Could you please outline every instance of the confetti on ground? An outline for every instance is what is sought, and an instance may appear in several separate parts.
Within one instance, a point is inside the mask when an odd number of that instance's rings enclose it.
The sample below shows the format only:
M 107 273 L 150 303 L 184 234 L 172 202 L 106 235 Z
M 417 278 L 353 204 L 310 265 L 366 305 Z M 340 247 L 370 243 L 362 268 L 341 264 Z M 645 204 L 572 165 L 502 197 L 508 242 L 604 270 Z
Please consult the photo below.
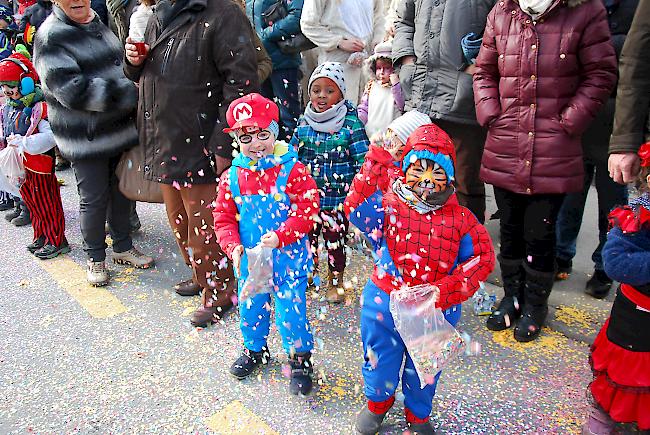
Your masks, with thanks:
M 583 328 L 593 328 L 597 323 L 590 314 L 585 311 L 575 307 L 560 305 L 555 312 L 555 318 L 570 327 L 575 326 Z

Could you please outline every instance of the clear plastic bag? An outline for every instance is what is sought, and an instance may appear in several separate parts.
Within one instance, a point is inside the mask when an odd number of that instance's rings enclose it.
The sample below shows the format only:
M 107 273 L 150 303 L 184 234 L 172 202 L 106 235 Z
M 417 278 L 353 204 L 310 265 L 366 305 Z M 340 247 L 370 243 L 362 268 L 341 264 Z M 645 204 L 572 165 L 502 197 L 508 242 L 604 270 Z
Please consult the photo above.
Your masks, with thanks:
M 248 264 L 248 276 L 240 291 L 239 300 L 243 301 L 259 294 L 267 293 L 271 293 L 274 287 L 273 278 L 273 249 L 258 245 L 253 248 L 246 249 L 246 253 Z
M 466 343 L 456 329 L 446 320 L 442 311 L 435 306 L 439 296 L 439 289 L 431 285 L 420 285 L 412 287 L 406 287 L 390 293 L 390 311 L 393 317 L 395 326 L 403 341 L 413 361 L 421 383 L 421 388 L 433 383 L 435 377 L 449 362 L 463 351 Z
M 5 191 L 15 196 L 19 196 L 19 191 L 25 179 L 25 172 L 23 158 L 19 151 L 16 147 L 9 146 L 0 151 L 0 190 Z

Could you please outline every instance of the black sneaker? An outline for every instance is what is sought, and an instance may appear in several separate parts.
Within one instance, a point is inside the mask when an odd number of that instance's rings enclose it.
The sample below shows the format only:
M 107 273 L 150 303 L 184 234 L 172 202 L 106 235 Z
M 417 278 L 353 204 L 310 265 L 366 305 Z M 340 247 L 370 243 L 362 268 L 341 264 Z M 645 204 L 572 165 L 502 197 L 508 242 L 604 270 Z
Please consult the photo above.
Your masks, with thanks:
M 556 258 L 557 272 L 556 270 L 555 281 L 567 280 L 572 272 L 572 260 L 564 260 L 560 258 Z
M 291 394 L 298 395 L 306 395 L 310 393 L 312 389 L 313 383 L 311 376 L 313 372 L 313 367 L 311 363 L 311 355 L 310 351 L 305 353 L 296 353 L 293 357 L 289 359 L 289 364 L 291 368 L 290 383 L 289 389 Z
M 608 295 L 612 285 L 613 281 L 603 270 L 595 270 L 592 276 L 588 281 L 585 288 L 585 293 L 586 293 L 597 299 L 603 299 Z
M 26 208 L 20 211 L 22 212 L 17 217 L 10 221 L 15 226 L 20 227 L 24 226 L 31 225 L 31 219 L 29 211 L 28 212 Z
M 16 204 L 13 209 L 13 210 L 8 213 L 4 216 L 6 220 L 10 222 L 21 214 L 21 209 L 19 204 Z
M 256 368 L 263 364 L 268 364 L 270 357 L 268 350 L 265 346 L 261 351 L 257 352 L 251 351 L 244 347 L 242 354 L 232 365 L 229 370 L 232 375 L 238 379 L 241 380 L 251 375 Z
M 56 257 L 59 255 L 64 254 L 70 252 L 70 248 L 67 242 L 65 241 L 58 247 L 52 244 L 47 244 L 42 248 L 34 253 L 36 257 L 43 260 L 47 259 L 51 259 Z
M 27 246 L 27 248 L 32 254 L 39 250 L 45 246 L 45 236 L 41 236 Z

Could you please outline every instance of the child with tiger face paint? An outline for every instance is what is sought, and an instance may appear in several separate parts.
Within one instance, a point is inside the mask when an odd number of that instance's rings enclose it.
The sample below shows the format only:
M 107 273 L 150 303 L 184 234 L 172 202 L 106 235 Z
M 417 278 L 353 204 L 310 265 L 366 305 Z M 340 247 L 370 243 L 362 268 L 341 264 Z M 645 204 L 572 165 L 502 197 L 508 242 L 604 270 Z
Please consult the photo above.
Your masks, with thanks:
M 461 303 L 471 297 L 494 268 L 495 259 L 493 246 L 489 234 L 468 209 L 459 205 L 454 194 L 455 154 L 454 147 L 448 135 L 434 124 L 427 124 L 416 129 L 409 137 L 404 147 L 371 146 L 360 172 L 355 178 L 345 204 L 346 215 L 369 239 L 375 250 L 376 260 L 372 276 L 363 290 L 361 304 L 361 335 L 365 357 L 363 373 L 367 403 L 357 417 L 355 428 L 359 434 L 377 434 L 386 414 L 395 401 L 395 391 L 401 379 L 406 419 L 411 432 L 422 434 L 435 433 L 429 419 L 439 374 L 433 383 L 422 388 L 415 367 L 395 326 L 389 307 L 390 292 L 403 286 L 434 285 L 440 290 L 438 306 L 453 326 L 460 319 Z

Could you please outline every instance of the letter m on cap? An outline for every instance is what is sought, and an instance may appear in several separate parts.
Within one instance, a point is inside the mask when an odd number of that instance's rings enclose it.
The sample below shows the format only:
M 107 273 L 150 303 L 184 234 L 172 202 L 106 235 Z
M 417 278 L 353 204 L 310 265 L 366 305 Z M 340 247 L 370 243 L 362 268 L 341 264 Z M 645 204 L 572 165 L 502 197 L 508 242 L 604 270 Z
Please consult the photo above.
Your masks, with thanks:
M 243 102 L 236 105 L 233 110 L 233 116 L 237 123 L 238 122 L 249 119 L 253 116 L 253 111 L 251 106 L 247 103 Z

